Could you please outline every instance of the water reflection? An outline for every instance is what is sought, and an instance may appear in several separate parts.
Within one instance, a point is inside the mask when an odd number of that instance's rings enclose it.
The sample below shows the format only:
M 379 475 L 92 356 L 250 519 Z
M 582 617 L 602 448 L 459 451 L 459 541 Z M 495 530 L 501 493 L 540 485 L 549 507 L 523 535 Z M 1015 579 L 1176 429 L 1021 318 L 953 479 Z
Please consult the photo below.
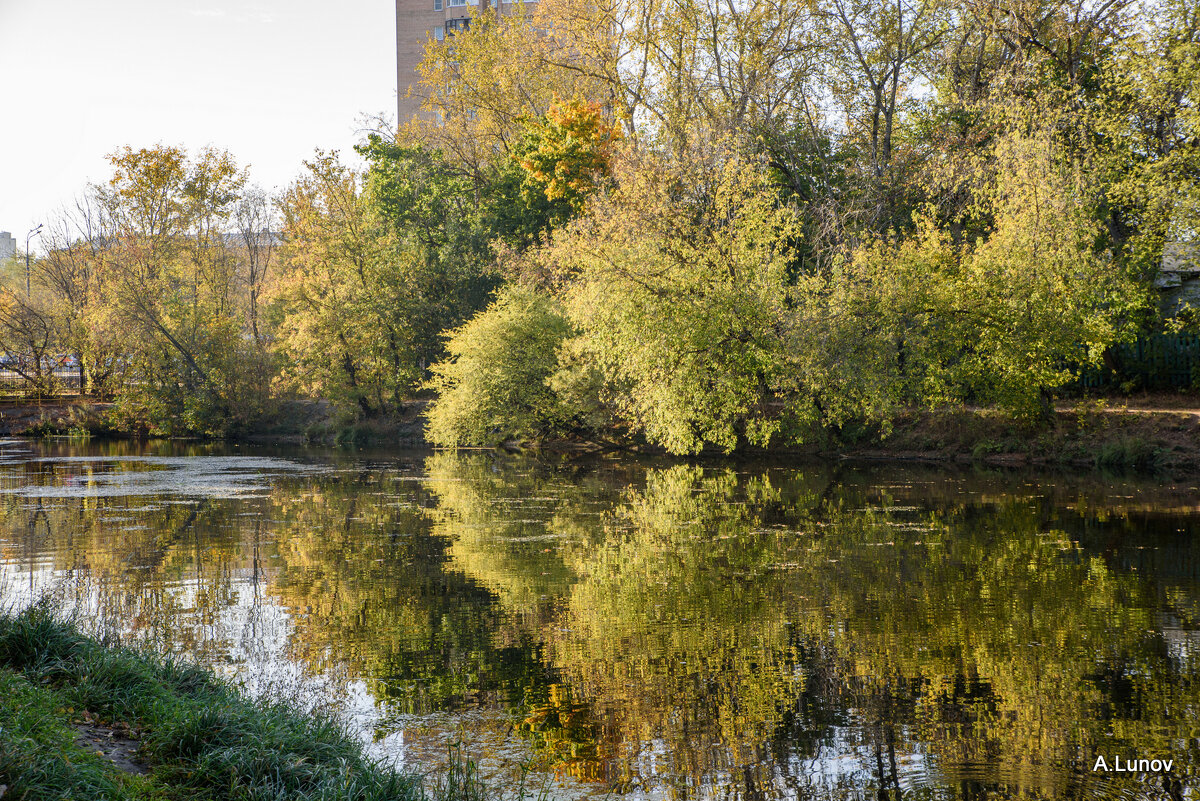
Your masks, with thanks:
M 94 448 L 0 444 L 0 548 L 5 594 L 16 600 L 50 584 L 71 603 L 118 622 L 127 637 L 190 655 L 252 680 L 264 664 L 293 665 L 340 688 L 382 750 L 419 763 L 466 733 L 496 770 L 538 767 L 560 777 L 555 793 L 675 798 L 1197 798 L 1200 641 L 1199 500 L 1195 486 L 1105 479 L 888 468 L 711 466 L 614 462 L 553 466 L 487 454 L 371 457 L 297 452 Z M 1094 772 L 1100 756 L 1174 760 L 1170 775 Z

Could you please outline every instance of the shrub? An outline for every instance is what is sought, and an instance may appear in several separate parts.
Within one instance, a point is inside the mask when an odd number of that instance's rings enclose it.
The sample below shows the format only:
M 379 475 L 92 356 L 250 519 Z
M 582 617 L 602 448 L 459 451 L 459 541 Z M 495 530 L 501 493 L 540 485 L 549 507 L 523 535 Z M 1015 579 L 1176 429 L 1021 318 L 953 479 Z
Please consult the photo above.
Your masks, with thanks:
M 559 349 L 570 333 L 569 324 L 554 301 L 542 293 L 524 286 L 507 287 L 487 309 L 451 333 L 447 344 L 448 358 L 434 366 L 431 384 L 439 396 L 428 411 L 427 437 L 435 444 L 445 446 L 495 444 L 507 439 L 542 436 L 568 428 L 571 414 L 547 382 L 557 369 Z

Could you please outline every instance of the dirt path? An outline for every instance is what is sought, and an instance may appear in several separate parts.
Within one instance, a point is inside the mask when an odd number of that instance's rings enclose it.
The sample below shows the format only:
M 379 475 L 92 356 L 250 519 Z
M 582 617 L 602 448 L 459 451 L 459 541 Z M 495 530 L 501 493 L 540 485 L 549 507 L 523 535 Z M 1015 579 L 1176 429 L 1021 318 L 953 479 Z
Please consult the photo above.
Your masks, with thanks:
M 1150 408 L 1129 408 L 1123 407 L 1106 408 L 1101 410 L 1102 413 L 1115 415 L 1124 414 L 1149 415 L 1178 416 L 1195 418 L 1200 416 L 1200 409 L 1172 409 Z M 1068 412 L 1073 411 L 1071 407 L 1057 408 L 1057 411 Z
M 76 743 L 84 749 L 110 761 L 118 769 L 130 774 L 147 775 L 151 770 L 137 757 L 138 740 L 124 736 L 117 729 L 93 723 L 75 723 Z
M 1071 413 L 1087 407 L 1109 414 L 1172 415 L 1176 414 L 1200 418 L 1200 398 L 1196 393 L 1166 392 L 1142 392 L 1132 395 L 1103 397 L 1088 399 L 1062 400 L 1055 403 L 1056 411 Z

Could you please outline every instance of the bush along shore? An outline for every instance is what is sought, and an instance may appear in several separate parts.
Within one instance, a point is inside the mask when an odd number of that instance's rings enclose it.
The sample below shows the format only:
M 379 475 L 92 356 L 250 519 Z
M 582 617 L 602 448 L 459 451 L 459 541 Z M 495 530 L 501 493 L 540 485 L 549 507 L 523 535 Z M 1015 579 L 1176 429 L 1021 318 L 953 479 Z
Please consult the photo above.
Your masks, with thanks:
M 43 799 L 333 799 L 427 801 L 421 777 L 400 773 L 365 755 L 362 745 L 332 718 L 306 713 L 291 702 L 252 700 L 204 669 L 188 663 L 155 657 L 87 636 L 40 604 L 22 612 L 0 615 L 0 796 L 6 801 L 39 801 Z M 481 795 L 476 787 L 464 793 L 459 780 L 442 776 L 432 795 L 441 801 Z

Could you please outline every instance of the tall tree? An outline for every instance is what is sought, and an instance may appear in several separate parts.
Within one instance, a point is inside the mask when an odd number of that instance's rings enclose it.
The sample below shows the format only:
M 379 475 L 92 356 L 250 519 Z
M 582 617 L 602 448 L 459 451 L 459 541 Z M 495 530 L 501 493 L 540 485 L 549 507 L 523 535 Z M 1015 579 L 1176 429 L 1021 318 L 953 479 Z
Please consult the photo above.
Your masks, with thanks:
M 208 148 L 191 158 L 182 148 L 162 146 L 137 150 L 127 147 L 109 156 L 115 170 L 110 182 L 95 189 L 111 225 L 111 244 L 103 250 L 107 303 L 131 326 L 134 337 L 128 345 L 128 358 L 135 374 L 123 397 L 129 412 L 190 431 L 214 432 L 245 423 L 261 410 L 269 377 L 262 371 L 258 353 L 242 338 L 243 318 L 235 303 L 237 297 L 235 256 L 225 232 L 247 177 L 229 153 Z

